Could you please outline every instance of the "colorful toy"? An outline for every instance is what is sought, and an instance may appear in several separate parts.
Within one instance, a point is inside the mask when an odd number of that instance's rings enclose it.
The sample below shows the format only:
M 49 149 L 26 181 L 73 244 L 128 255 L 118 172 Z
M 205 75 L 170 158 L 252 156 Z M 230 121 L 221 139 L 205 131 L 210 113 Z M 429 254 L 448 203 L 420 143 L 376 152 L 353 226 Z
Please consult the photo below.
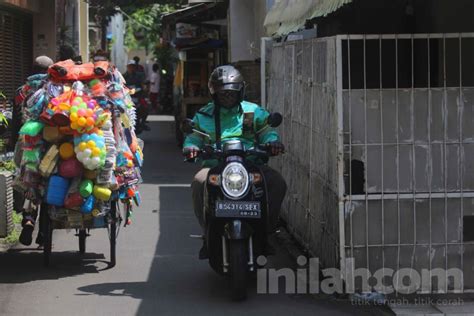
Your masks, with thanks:
M 61 159 L 66 160 L 71 158 L 74 157 L 74 148 L 72 144 L 70 143 L 64 143 L 60 145 L 59 152 Z
M 104 137 L 97 134 L 83 134 L 82 136 L 76 137 L 74 141 L 75 147 L 75 151 L 77 159 L 82 162 L 85 168 L 91 170 L 95 170 L 102 167 L 105 164 L 106 150 Z
M 51 205 L 59 206 L 63 206 L 66 195 L 68 191 L 69 185 L 69 180 L 60 176 L 51 176 L 48 187 L 47 191 L 46 202 Z
M 90 195 L 83 204 L 81 208 L 82 213 L 86 214 L 90 214 L 92 213 L 95 202 L 95 197 L 92 195 Z
M 82 197 L 87 198 L 92 194 L 93 190 L 93 182 L 90 180 L 86 180 L 82 181 L 79 187 L 79 191 Z

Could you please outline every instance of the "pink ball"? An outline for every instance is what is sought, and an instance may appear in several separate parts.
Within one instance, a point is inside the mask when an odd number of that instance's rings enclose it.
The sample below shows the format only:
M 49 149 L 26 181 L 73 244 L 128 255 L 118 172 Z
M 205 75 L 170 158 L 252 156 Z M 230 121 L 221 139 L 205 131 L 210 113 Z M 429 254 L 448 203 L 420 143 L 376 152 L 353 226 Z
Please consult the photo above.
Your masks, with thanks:
M 84 109 L 79 109 L 77 113 L 79 117 L 80 116 L 86 116 L 86 110 Z

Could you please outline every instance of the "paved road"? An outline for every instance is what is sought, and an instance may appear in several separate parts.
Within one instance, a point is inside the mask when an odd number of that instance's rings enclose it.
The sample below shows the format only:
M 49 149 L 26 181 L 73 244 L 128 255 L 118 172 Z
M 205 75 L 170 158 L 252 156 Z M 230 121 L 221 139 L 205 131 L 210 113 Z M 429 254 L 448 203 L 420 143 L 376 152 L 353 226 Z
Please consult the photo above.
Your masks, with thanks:
M 197 167 L 189 164 L 184 164 L 174 141 L 174 128 L 171 122 L 158 121 L 156 116 L 151 124 L 152 130 L 145 135 L 145 154 L 144 183 L 141 188 L 144 204 L 135 211 L 133 226 L 121 229 L 118 241 L 118 262 L 115 268 L 107 270 L 108 250 L 107 230 L 94 230 L 87 244 L 88 253 L 81 257 L 77 252 L 77 240 L 71 231 L 55 231 L 52 265 L 49 269 L 42 266 L 42 253 L 32 248 L 19 247 L 5 254 L 0 254 L 0 315 L 223 315 L 351 315 L 380 315 L 381 311 L 369 309 L 354 309 L 350 304 L 332 299 L 295 295 L 257 295 L 255 285 L 251 290 L 250 298 L 244 303 L 229 302 L 226 287 L 226 280 L 212 272 L 206 262 L 197 260 L 196 254 L 200 246 L 199 241 L 188 238 L 189 234 L 200 233 L 191 208 L 189 182 Z M 269 263 L 276 268 L 291 265 L 291 260 L 283 250 L 279 250 L 279 255 Z

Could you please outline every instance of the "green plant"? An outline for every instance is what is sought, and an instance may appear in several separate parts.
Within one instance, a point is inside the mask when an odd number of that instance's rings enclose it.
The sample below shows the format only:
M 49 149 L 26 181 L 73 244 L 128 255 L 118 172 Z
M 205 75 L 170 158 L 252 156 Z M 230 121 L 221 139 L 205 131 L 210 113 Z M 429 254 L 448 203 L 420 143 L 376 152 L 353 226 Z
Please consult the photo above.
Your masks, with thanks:
M 8 160 L 4 161 L 0 161 L 0 171 L 5 171 L 14 172 L 16 168 L 15 164 L 13 160 Z
M 138 9 L 129 14 L 126 14 L 127 20 L 127 26 L 125 38 L 125 45 L 130 49 L 145 49 L 147 53 L 155 49 L 160 40 L 160 35 L 162 30 L 161 17 L 163 15 L 174 11 L 177 9 L 177 5 L 163 4 L 153 4 L 148 6 Z
M 19 213 L 18 214 L 15 210 L 12 215 L 14 224 L 21 224 L 22 220 L 23 220 L 23 216 Z
M 4 244 L 11 245 L 12 245 L 18 242 L 20 234 L 20 233 L 15 227 L 13 230 L 7 237 L 2 240 Z

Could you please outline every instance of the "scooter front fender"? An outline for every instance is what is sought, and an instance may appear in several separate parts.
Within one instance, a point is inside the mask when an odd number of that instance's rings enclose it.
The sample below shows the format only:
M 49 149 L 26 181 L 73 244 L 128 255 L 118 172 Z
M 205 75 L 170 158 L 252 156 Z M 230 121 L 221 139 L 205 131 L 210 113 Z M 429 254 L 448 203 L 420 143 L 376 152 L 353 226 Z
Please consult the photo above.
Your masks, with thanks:
M 229 222 L 225 224 L 224 231 L 224 237 L 230 240 L 239 240 L 251 238 L 249 237 L 252 236 L 254 232 L 251 226 L 248 224 L 237 219 Z

